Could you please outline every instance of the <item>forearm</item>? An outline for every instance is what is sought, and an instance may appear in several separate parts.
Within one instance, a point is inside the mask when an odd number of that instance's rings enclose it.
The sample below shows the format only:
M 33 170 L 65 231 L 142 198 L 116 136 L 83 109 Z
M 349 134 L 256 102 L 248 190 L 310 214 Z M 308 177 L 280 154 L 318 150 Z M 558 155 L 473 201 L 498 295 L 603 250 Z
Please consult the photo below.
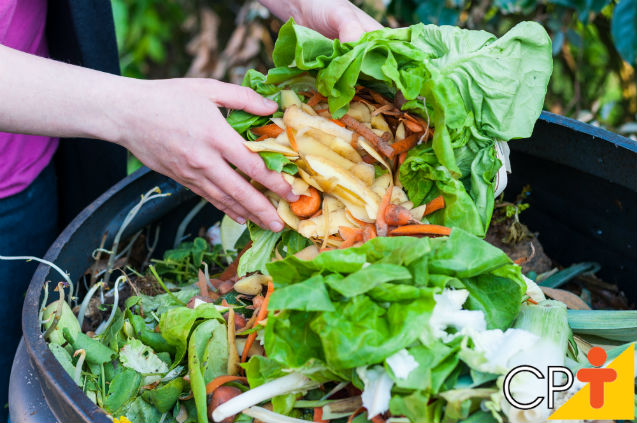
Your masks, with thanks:
M 62 137 L 77 137 L 96 138 L 114 141 L 119 140 L 118 121 L 127 102 L 124 96 L 128 95 L 135 84 L 134 80 L 83 68 L 31 55 L 0 45 L 0 125 L 0 131 Z

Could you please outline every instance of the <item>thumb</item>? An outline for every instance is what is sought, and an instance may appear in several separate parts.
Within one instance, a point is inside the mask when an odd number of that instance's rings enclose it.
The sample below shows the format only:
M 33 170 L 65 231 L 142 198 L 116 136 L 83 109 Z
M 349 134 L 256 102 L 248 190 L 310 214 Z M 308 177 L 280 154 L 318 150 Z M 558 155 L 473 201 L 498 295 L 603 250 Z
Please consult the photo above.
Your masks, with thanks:
M 255 115 L 268 115 L 278 111 L 278 103 L 263 97 L 253 90 L 249 88 L 231 84 L 219 82 L 212 95 L 212 99 L 216 104 L 232 109 L 239 109 Z
M 342 42 L 351 42 L 358 41 L 365 31 L 362 27 L 359 22 L 355 21 L 351 21 L 343 24 L 339 29 L 339 40 Z

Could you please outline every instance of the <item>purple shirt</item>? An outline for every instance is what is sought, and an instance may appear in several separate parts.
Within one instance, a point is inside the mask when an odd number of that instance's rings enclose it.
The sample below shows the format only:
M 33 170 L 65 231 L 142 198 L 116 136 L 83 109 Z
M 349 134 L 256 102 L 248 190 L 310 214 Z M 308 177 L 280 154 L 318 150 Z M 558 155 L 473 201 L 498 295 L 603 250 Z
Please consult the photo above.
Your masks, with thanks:
M 19 193 L 29 185 L 49 163 L 58 145 L 58 140 L 49 137 L 15 134 L 0 132 L 0 199 Z M 0 0 L 0 44 L 29 53 L 46 57 L 48 53 L 44 30 L 47 10 L 47 0 Z

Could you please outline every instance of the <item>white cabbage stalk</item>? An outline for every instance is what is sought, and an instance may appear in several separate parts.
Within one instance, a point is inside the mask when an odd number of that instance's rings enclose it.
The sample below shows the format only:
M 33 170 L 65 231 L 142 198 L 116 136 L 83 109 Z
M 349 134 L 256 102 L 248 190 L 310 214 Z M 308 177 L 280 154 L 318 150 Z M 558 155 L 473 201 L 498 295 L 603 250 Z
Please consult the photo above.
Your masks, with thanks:
M 363 406 L 367 411 L 369 419 L 383 413 L 389 409 L 389 404 L 391 397 L 391 390 L 394 382 L 382 366 L 376 366 L 372 368 L 362 367 L 357 367 L 357 373 L 365 385 L 361 397 Z
M 525 330 L 537 336 L 538 340 L 512 357 L 508 363 L 510 368 L 522 365 L 530 365 L 540 370 L 546 376 L 548 366 L 564 366 L 570 331 L 568 324 L 566 306 L 558 301 L 546 300 L 536 305 L 522 305 L 519 316 L 514 324 L 515 328 Z M 511 382 L 510 390 L 514 398 L 520 402 L 530 402 L 538 396 L 545 396 L 546 390 L 546 379 L 539 379 L 528 373 L 522 373 L 515 376 Z M 528 410 L 521 410 L 511 407 L 504 399 L 502 407 L 509 421 L 513 423 L 525 423 L 544 422 L 552 412 L 547 406 L 546 397 L 536 408 Z
M 219 422 L 244 410 L 279 395 L 284 395 L 290 393 L 304 391 L 316 388 L 320 385 L 299 373 L 292 373 L 269 382 L 247 391 L 231 399 L 217 407 L 214 411 L 212 417 L 215 422 Z
M 395 376 L 399 379 L 407 379 L 409 375 L 412 371 L 418 367 L 418 362 L 414 358 L 407 350 L 403 348 L 385 360 L 387 364 L 391 369 Z
M 526 330 L 511 328 L 504 332 L 499 329 L 487 330 L 480 332 L 469 331 L 469 335 L 474 343 L 474 351 L 481 355 L 482 361 L 473 365 L 477 370 L 488 373 L 499 374 L 504 374 L 512 367 L 511 360 L 526 349 L 532 347 L 540 338 Z
M 462 310 L 462 306 L 468 297 L 469 293 L 466 289 L 452 290 L 454 289 L 446 289 L 440 294 L 434 294 L 435 305 L 429 323 L 435 337 L 440 339 L 444 342 L 448 342 L 458 336 L 466 334 L 470 331 L 475 332 L 480 332 L 486 330 L 486 321 L 483 312 L 479 311 Z M 448 327 L 454 327 L 458 332 L 454 334 L 449 334 L 444 330 Z

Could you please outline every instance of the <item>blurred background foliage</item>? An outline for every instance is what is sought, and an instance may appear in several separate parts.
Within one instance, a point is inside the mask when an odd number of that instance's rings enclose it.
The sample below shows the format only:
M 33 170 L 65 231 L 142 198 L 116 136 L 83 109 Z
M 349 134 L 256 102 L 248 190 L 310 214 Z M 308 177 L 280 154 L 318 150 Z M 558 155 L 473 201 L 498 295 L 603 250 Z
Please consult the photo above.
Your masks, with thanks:
M 356 4 L 385 25 L 396 27 L 422 22 L 443 25 L 456 25 L 464 28 L 485 30 L 500 36 L 517 23 L 524 20 L 532 20 L 543 24 L 553 41 L 554 69 L 545 104 L 546 110 L 598 125 L 637 139 L 637 76 L 635 70 L 637 57 L 637 0 L 354 0 Z M 239 83 L 247 69 L 254 68 L 264 72 L 271 66 L 271 54 L 276 34 L 281 24 L 254 0 L 112 0 L 123 75 L 140 78 L 209 77 Z

